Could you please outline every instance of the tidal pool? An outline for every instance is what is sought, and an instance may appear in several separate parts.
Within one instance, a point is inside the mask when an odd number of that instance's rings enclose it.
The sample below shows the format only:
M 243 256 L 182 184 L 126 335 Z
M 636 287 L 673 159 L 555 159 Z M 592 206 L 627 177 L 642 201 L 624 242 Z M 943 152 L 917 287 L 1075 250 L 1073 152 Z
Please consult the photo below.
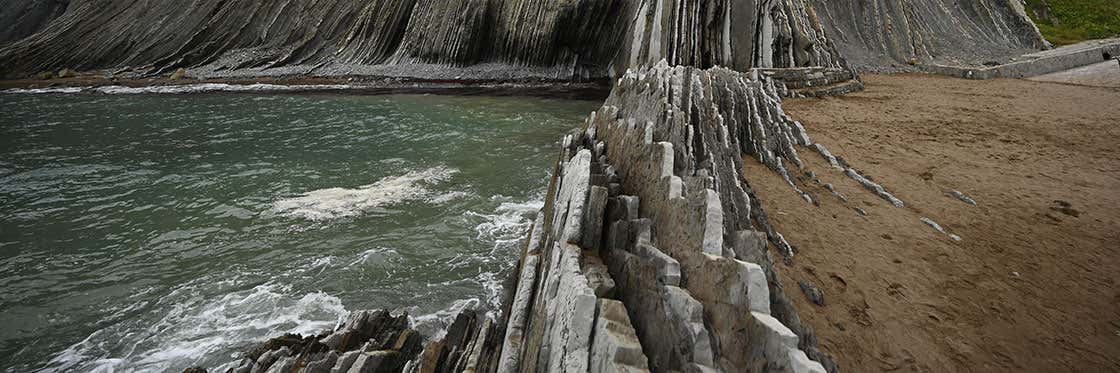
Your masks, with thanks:
M 496 307 L 502 282 L 513 268 L 521 238 L 541 204 L 561 135 L 575 129 L 598 102 L 548 99 L 406 95 L 383 96 L 227 94 L 175 95 L 66 95 L 0 94 L 0 316 L 0 371 L 179 371 L 194 364 L 223 370 L 253 343 L 285 332 L 310 333 L 331 327 L 349 310 L 380 308 L 408 311 L 422 332 L 435 333 L 462 307 Z

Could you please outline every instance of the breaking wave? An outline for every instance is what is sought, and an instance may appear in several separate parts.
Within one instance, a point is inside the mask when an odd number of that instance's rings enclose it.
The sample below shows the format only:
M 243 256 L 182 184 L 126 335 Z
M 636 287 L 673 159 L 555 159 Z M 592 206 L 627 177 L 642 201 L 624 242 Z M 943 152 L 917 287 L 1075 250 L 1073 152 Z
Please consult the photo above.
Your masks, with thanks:
M 181 371 L 192 364 L 207 361 L 210 367 L 219 363 L 234 364 L 237 356 L 214 356 L 217 352 L 240 348 L 285 333 L 313 334 L 332 328 L 347 312 L 340 299 L 321 292 L 294 294 L 288 285 L 264 284 L 246 290 L 229 293 L 219 297 L 210 297 L 200 294 L 189 294 L 198 291 L 192 285 L 175 290 L 163 298 L 179 300 L 173 304 L 157 307 L 162 314 L 158 321 L 150 322 L 137 319 L 132 308 L 116 312 L 122 321 L 96 331 L 82 341 L 57 354 L 44 370 L 48 372 L 63 371 Z
M 292 216 L 316 221 L 331 220 L 339 218 L 356 216 L 373 209 L 407 201 L 425 200 L 432 195 L 429 187 L 448 179 L 459 171 L 441 166 L 418 171 L 409 172 L 404 175 L 385 177 L 372 184 L 361 186 L 357 188 L 330 188 L 311 191 L 297 197 L 276 201 L 273 205 L 273 210 Z M 436 200 L 444 200 L 444 196 L 437 196 Z

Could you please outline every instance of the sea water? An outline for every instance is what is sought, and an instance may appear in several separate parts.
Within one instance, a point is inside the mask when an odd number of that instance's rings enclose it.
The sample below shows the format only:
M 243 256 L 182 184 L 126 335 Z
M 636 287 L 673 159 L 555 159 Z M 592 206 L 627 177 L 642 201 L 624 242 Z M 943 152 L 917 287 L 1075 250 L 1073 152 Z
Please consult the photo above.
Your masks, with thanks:
M 2 93 L 0 103 L 0 371 L 179 371 L 194 364 L 224 370 L 254 344 L 281 333 L 315 333 L 331 328 L 350 310 L 378 308 L 409 312 L 420 331 L 435 335 L 462 308 L 498 308 L 502 283 L 514 267 L 522 237 L 540 207 L 556 155 L 558 137 L 575 129 L 597 102 L 545 99 L 411 95 L 362 96 L 210 93 L 190 95 L 32 94 Z

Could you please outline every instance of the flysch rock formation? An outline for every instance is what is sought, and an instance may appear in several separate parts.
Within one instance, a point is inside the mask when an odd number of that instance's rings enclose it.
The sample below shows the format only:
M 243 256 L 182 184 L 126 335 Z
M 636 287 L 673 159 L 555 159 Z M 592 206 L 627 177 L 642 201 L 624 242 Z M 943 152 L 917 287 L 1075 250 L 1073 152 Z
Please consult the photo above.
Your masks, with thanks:
M 752 68 L 824 68 L 847 72 L 850 58 L 863 68 L 920 59 L 977 60 L 1046 46 L 1017 0 L 982 0 L 964 3 L 945 0 L 865 0 L 843 1 L 807 0 L 388 0 L 202 0 L 186 2 L 173 0 L 3 0 L 0 18 L 0 76 L 21 77 L 68 68 L 80 71 L 126 72 L 138 76 L 166 74 L 185 67 L 196 77 L 313 76 L 375 75 L 436 80 L 534 80 L 573 81 L 617 77 L 631 67 L 648 66 L 663 59 L 674 65 L 702 67 L 722 66 L 742 71 Z
M 788 261 L 796 252 L 769 223 L 742 170 L 742 157 L 753 157 L 789 182 L 790 190 L 811 202 L 814 197 L 801 191 L 790 175 L 801 169 L 799 150 L 821 155 L 841 169 L 847 166 L 821 146 L 812 142 L 801 125 L 781 112 L 779 84 L 758 71 L 745 73 L 723 68 L 702 69 L 659 62 L 651 67 L 631 70 L 618 79 L 603 107 L 591 114 L 578 132 L 563 138 L 544 206 L 529 231 L 502 310 L 485 314 L 472 311 L 459 315 L 443 336 L 419 351 L 400 341 L 408 324 L 383 311 L 358 313 L 333 332 L 300 341 L 315 341 L 298 351 L 271 342 L 249 355 L 239 369 L 265 368 L 260 356 L 288 356 L 294 371 L 311 371 L 307 364 L 338 355 L 333 365 L 346 364 L 356 355 L 368 368 L 341 368 L 333 371 L 434 372 L 837 372 L 835 358 L 820 350 L 812 329 L 802 324 L 783 287 L 780 272 L 771 255 L 771 247 Z M 890 201 L 889 192 L 848 167 L 850 176 L 867 183 L 868 190 Z M 394 325 L 392 334 L 366 324 L 379 319 L 375 325 Z
M 994 59 L 1003 59 L 1050 47 L 1026 13 L 1023 0 L 860 0 L 856 1 L 810 0 L 813 13 L 842 54 L 858 67 L 873 68 L 898 62 L 978 65 Z
M 781 96 L 840 94 L 861 88 L 854 69 L 930 61 L 973 61 L 1048 47 L 1015 0 L 978 0 L 967 4 L 945 0 L 704 0 L 279 0 L 55 0 L 4 0 L 0 20 L 19 19 L 0 30 L 0 74 L 11 77 L 68 69 L 149 76 L 156 73 L 198 77 L 299 75 L 322 76 L 366 75 L 446 81 L 582 81 L 611 78 L 612 91 L 602 108 L 591 114 L 579 132 L 563 139 L 545 204 L 529 233 L 502 310 L 461 313 L 442 336 L 426 343 L 408 324 L 408 317 L 383 311 L 356 311 L 335 330 L 316 336 L 283 336 L 249 353 L 234 372 L 837 372 L 834 358 L 819 349 L 813 330 L 802 323 L 787 296 L 771 250 L 783 261 L 792 261 L 797 251 L 770 223 L 743 172 L 742 159 L 751 156 L 780 177 L 809 204 L 817 197 L 803 192 L 794 175 L 802 170 L 801 152 L 815 153 L 881 198 L 901 209 L 906 203 L 810 138 L 802 125 L 782 113 Z

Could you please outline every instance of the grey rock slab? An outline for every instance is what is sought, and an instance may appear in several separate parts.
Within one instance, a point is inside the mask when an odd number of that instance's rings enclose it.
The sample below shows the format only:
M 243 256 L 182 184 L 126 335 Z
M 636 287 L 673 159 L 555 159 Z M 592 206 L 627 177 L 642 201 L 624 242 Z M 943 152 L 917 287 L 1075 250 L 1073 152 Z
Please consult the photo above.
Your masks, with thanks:
M 789 349 L 797 349 L 798 339 L 796 334 L 772 316 L 758 312 L 751 312 L 751 320 L 749 332 L 752 344 L 749 354 L 752 360 L 766 362 L 780 366 L 787 365 Z M 761 366 L 756 363 L 751 366 Z
M 785 371 L 789 373 L 825 373 L 827 372 L 821 363 L 811 360 L 804 351 L 799 350 L 795 348 L 788 349 L 788 363 L 787 368 Z
M 332 367 L 336 364 L 339 358 L 338 352 L 334 351 L 328 351 L 322 358 L 310 362 L 299 371 L 302 373 L 327 373 L 331 372 Z
M 268 351 L 260 355 L 252 369 L 252 373 L 260 373 L 265 371 L 278 360 L 289 355 L 290 351 L 287 346 L 283 346 L 278 349 Z
M 332 373 L 344 373 L 348 372 L 351 367 L 358 358 L 362 353 L 362 351 L 355 350 L 344 353 L 338 358 L 335 364 L 330 371 Z
M 968 204 L 973 206 L 977 206 L 977 202 L 975 200 L 961 192 L 956 190 L 950 191 L 950 195 Z
M 388 365 L 393 364 L 393 361 L 398 358 L 399 353 L 395 351 L 383 350 L 367 352 L 360 353 L 347 371 L 347 373 L 372 373 L 377 372 L 384 365 Z
M 278 360 L 271 365 L 264 373 L 288 373 L 292 371 L 294 366 L 297 361 L 298 357 L 283 357 Z
M 802 291 L 811 302 L 819 306 L 825 306 L 825 300 L 824 296 L 823 291 L 814 285 L 805 281 L 799 281 L 798 284 Z
M 532 255 L 525 258 L 510 311 L 509 321 L 506 327 L 506 331 L 501 354 L 499 358 L 498 373 L 511 373 L 520 371 L 522 346 L 523 346 L 525 329 L 529 319 L 531 310 L 531 300 L 537 275 L 537 269 L 540 259 L 539 255 Z
M 593 342 L 591 349 L 589 372 L 594 373 L 627 372 L 649 372 L 647 359 L 628 316 L 626 308 L 621 302 L 603 298 L 599 303 L 598 317 L 596 321 Z
M 582 239 L 582 248 L 596 250 L 601 248 L 602 237 L 606 207 L 609 191 L 604 187 L 595 185 L 590 187 L 587 204 L 585 209 L 584 216 Z

